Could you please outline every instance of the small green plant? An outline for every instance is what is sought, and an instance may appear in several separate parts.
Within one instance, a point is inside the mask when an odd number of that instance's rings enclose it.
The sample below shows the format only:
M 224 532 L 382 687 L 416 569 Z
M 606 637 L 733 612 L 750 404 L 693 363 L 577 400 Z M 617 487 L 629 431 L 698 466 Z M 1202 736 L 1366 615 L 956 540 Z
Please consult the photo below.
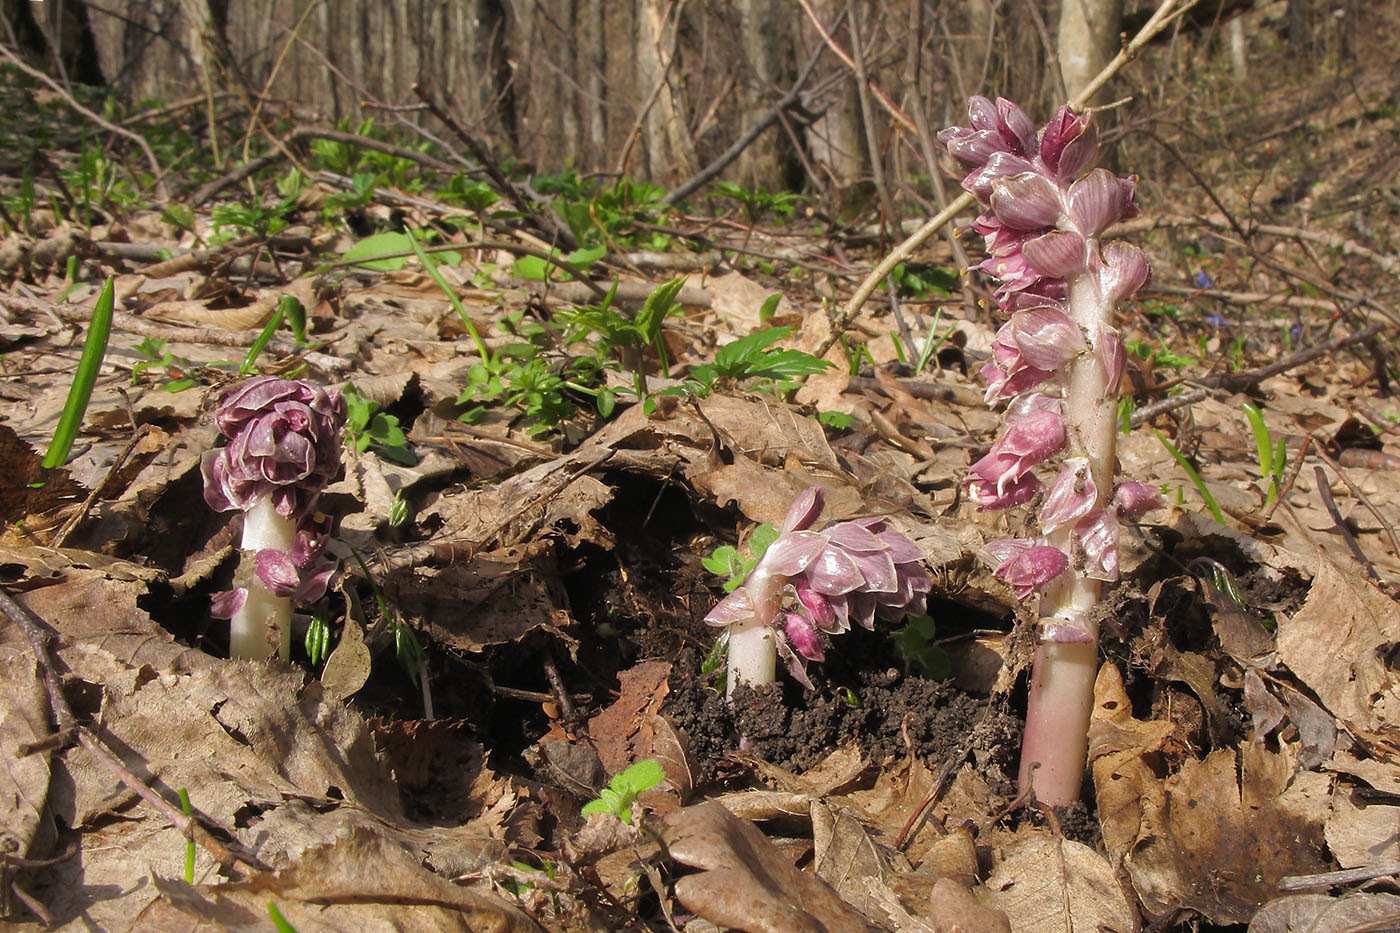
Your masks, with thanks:
M 80 429 L 107 349 L 115 303 L 115 278 L 109 277 L 95 304 L 92 317 L 77 368 L 57 426 L 42 462 L 44 469 L 53 469 L 65 463 Z
M 746 545 L 747 555 L 731 545 L 721 545 L 702 560 L 702 565 L 711 573 L 725 578 L 723 586 L 726 593 L 732 593 L 744 583 L 750 573 L 769 547 L 779 536 L 778 529 L 769 523 L 763 523 L 755 528 Z
M 304 646 L 310 663 L 314 667 L 319 665 L 329 656 L 330 638 L 330 626 L 324 617 L 319 614 L 314 614 L 309 622 L 304 642 Z
M 585 804 L 581 810 L 581 815 L 586 817 L 598 814 L 611 814 L 630 826 L 632 822 L 632 805 L 642 793 L 655 787 L 665 780 L 665 773 L 660 763 L 653 759 L 645 759 L 634 764 L 612 778 L 609 787 L 602 789 L 598 798 Z
M 950 676 L 951 670 L 949 658 L 943 648 L 934 642 L 935 624 L 930 615 L 907 616 L 907 624 L 893 634 L 896 647 L 903 660 L 906 675 L 913 674 L 932 680 L 943 680 Z
M 1268 484 L 1266 496 L 1266 506 L 1271 505 L 1277 499 L 1287 462 L 1286 440 L 1282 437 L 1275 440 L 1264 421 L 1262 412 L 1258 407 L 1246 401 L 1242 406 L 1254 438 L 1260 480 Z
M 754 379 L 770 383 L 775 394 L 782 394 L 801 377 L 826 371 L 831 363 L 800 350 L 773 348 L 773 344 L 789 336 L 793 327 L 775 327 L 753 332 L 718 349 L 713 364 L 703 364 L 692 369 L 689 377 L 708 389 L 721 384 L 735 385 Z
M 1214 519 L 1221 524 L 1227 524 L 1223 513 L 1199 473 L 1179 450 L 1158 430 L 1154 428 L 1154 432 L 1162 444 L 1191 480 Z
M 931 295 L 948 296 L 958 287 L 958 273 L 948 268 L 927 266 L 916 269 L 905 263 L 900 263 L 890 273 L 889 280 L 893 282 L 898 295 L 916 300 L 927 300 Z M 882 282 L 879 288 L 888 288 L 888 282 Z
M 195 384 L 195 380 L 187 375 L 194 365 L 189 359 L 175 356 L 166 349 L 167 340 L 147 337 L 142 339 L 134 348 L 144 359 L 132 366 L 132 385 L 140 384 L 145 373 L 151 370 L 159 370 L 165 374 L 160 387 L 168 392 L 175 393 L 186 390 Z
M 407 439 L 396 416 L 383 412 L 378 404 L 365 396 L 352 384 L 348 384 L 341 390 L 347 406 L 346 438 L 358 451 L 367 451 L 372 445 L 378 454 L 393 462 L 408 465 L 417 464 L 417 458 L 407 446 Z
M 1145 341 L 1135 340 L 1128 340 L 1124 342 L 1125 350 L 1145 361 L 1152 367 L 1179 370 L 1200 362 L 1197 358 L 1173 353 L 1165 348 L 1154 348 Z

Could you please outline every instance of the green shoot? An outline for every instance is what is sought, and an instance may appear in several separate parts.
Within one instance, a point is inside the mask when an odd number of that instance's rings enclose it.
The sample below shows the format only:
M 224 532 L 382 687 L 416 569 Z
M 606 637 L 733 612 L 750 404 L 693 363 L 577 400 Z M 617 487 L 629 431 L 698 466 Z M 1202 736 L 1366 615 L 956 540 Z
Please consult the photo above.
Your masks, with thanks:
M 327 658 L 329 653 L 330 629 L 326 620 L 321 615 L 313 615 L 308 626 L 305 638 L 305 647 L 311 666 L 317 666 Z
M 96 303 L 80 360 L 57 427 L 42 463 L 43 468 L 52 469 L 65 463 L 80 429 L 107 347 L 115 304 L 115 278 L 109 277 Z
M 1170 441 L 1158 430 L 1154 428 L 1154 432 L 1162 444 L 1181 467 L 1192 481 L 1214 519 L 1221 524 L 1226 524 L 1226 519 L 1199 473 Z
M 296 299 L 284 295 L 282 301 L 274 313 L 269 319 L 253 342 L 239 370 L 240 376 L 247 376 L 257 371 L 256 361 L 281 325 L 285 316 L 285 302 L 289 299 L 295 303 Z
M 723 346 L 716 352 L 713 364 L 703 364 L 692 369 L 691 377 L 708 387 L 718 381 L 735 384 L 754 378 L 779 382 L 825 371 L 832 364 L 806 352 L 794 349 L 775 349 L 770 346 L 792 333 L 793 327 L 777 327 L 757 331 Z
M 951 675 L 950 661 L 945 651 L 934 642 L 935 624 L 931 616 L 925 615 L 909 616 L 905 626 L 893 633 L 897 649 L 904 661 L 905 675 L 914 674 L 932 680 L 943 680 Z
M 296 928 L 284 918 L 280 911 L 276 906 L 274 901 L 269 900 L 266 906 L 267 912 L 277 932 L 278 933 L 297 933 Z
M 585 817 L 597 814 L 611 814 L 630 826 L 632 822 L 632 805 L 641 793 L 656 787 L 666 778 L 661 764 L 653 759 L 645 759 L 632 765 L 614 777 L 607 788 L 602 789 L 598 798 L 585 804 L 581 810 L 581 815 Z
M 382 412 L 378 404 L 365 396 L 352 384 L 348 384 L 341 390 L 347 405 L 346 437 L 357 450 L 364 451 L 373 446 L 380 455 L 392 462 L 408 465 L 417 464 L 417 458 L 407 446 L 407 438 L 396 416 Z
M 481 359 L 489 365 L 493 361 L 493 357 L 457 295 L 438 270 L 436 261 L 430 257 L 415 237 L 409 235 L 408 242 L 420 263 L 444 294 L 462 322 L 465 329 L 475 344 Z
M 1247 401 L 1241 404 L 1254 437 L 1260 480 L 1268 483 L 1266 506 L 1271 504 L 1276 500 L 1285 469 L 1287 457 L 1286 442 L 1282 437 L 1275 441 L 1265 423 L 1260 408 Z
M 184 873 L 184 879 L 187 885 L 193 885 L 196 856 L 196 848 L 194 840 L 190 838 L 186 842 Z M 177 792 L 182 812 L 188 817 L 193 817 L 192 805 L 186 788 L 181 786 Z

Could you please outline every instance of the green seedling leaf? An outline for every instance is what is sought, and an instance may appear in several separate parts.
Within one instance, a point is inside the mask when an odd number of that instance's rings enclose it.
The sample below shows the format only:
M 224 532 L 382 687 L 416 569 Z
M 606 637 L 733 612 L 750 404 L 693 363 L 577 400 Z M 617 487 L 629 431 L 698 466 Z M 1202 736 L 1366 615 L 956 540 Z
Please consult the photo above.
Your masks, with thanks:
M 1192 481 L 1206 506 L 1215 520 L 1222 525 L 1226 524 L 1226 520 L 1221 510 L 1198 472 L 1169 440 L 1158 430 L 1154 428 L 1154 432 L 1164 447 Z
M 276 906 L 274 901 L 270 900 L 266 904 L 266 909 L 277 933 L 297 933 L 296 929 L 290 922 L 285 919 Z
M 464 327 L 476 346 L 481 359 L 485 363 L 491 363 L 493 357 L 470 318 L 459 298 L 437 269 L 437 264 L 422 247 L 416 237 L 408 236 L 408 243 L 423 267 L 445 295 L 462 322 Z
M 1261 409 L 1247 401 L 1241 404 L 1252 432 L 1256 447 L 1256 453 L 1259 470 L 1260 479 L 1268 479 L 1272 473 L 1273 449 L 1273 440 L 1263 418 Z
M 322 663 L 329 656 L 330 629 L 326 620 L 319 615 L 314 615 L 309 623 L 305 638 L 305 647 L 310 663 L 314 667 Z
M 306 310 L 303 304 L 295 297 L 291 295 L 282 295 L 279 302 L 279 309 L 292 332 L 295 343 L 300 347 L 307 345 L 306 328 Z
M 657 786 L 666 778 L 660 763 L 653 759 L 645 759 L 630 766 L 611 780 L 609 787 L 601 790 L 598 798 L 585 804 L 580 813 L 585 817 L 601 813 L 607 813 L 630 825 L 632 821 L 631 806 L 640 794 Z
M 115 303 L 115 278 L 109 277 L 97 300 L 78 366 L 53 438 L 42 462 L 44 468 L 53 469 L 65 463 L 81 426 L 108 344 Z
M 820 423 L 837 430 L 844 430 L 850 427 L 854 421 L 854 417 L 846 413 L 834 411 L 822 411 L 817 413 L 817 418 Z
M 951 664 L 946 652 L 934 642 L 935 624 L 930 615 L 909 616 L 905 626 L 894 633 L 896 647 L 904 661 L 905 674 L 913 674 L 935 680 L 942 680 L 951 676 Z
M 414 238 L 407 233 L 391 231 L 371 235 L 360 240 L 342 256 L 343 261 L 361 260 L 355 264 L 363 268 L 378 271 L 396 271 L 404 268 L 409 258 L 402 255 L 389 258 L 377 258 L 392 254 L 407 253 L 413 250 Z
M 775 293 L 764 300 L 759 309 L 758 318 L 760 324 L 764 324 L 768 322 L 775 313 L 781 299 L 781 294 Z
M 749 549 L 755 559 L 761 558 L 771 544 L 777 540 L 780 534 L 777 528 L 770 523 L 765 522 L 755 528 L 749 540 Z

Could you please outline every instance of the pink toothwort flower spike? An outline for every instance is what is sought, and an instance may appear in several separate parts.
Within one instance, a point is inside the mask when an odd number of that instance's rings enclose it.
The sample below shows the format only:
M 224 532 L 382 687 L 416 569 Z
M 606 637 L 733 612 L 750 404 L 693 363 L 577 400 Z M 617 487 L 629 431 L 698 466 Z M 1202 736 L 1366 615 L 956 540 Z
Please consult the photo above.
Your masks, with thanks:
M 1136 215 L 1136 180 L 1091 167 L 1098 142 L 1092 119 L 1061 108 L 1030 145 L 1024 132 L 1009 131 L 1010 104 L 978 98 L 968 104 L 972 127 L 946 130 L 938 139 L 977 150 L 962 185 L 993 210 L 973 225 L 984 236 L 989 256 L 979 267 L 996 280 L 994 300 L 1014 325 L 997 333 L 990 363 L 982 367 L 989 403 L 1009 399 L 1008 412 L 1024 418 L 1043 411 L 1062 420 L 1068 454 L 1085 465 L 1063 470 L 1041 506 L 1041 530 L 1050 540 L 1001 546 L 999 569 L 1023 598 L 1039 588 L 1040 639 L 1033 666 L 1020 777 L 1022 789 L 1055 806 L 1078 798 L 1097 664 L 1095 606 L 1100 598 L 1100 580 L 1117 576 L 1117 506 L 1104 501 L 1114 487 L 1117 404 L 1126 362 L 1121 338 L 1113 326 L 1114 305 L 1145 284 L 1150 270 L 1142 253 L 1123 243 L 1102 244 L 1101 237 L 1111 225 Z M 969 470 L 965 488 L 980 508 L 1003 507 L 1032 500 L 1040 487 L 1028 464 L 1000 442 Z M 1039 321 L 1016 314 L 1041 309 L 1051 311 Z M 1139 493 L 1127 486 L 1122 499 Z
M 794 584 L 794 593 L 803 613 L 821 630 L 827 632 L 834 631 L 837 623 L 836 614 L 830 599 L 816 592 L 807 578 L 798 578 Z
M 1026 172 L 997 179 L 991 185 L 990 205 L 997 218 L 1009 229 L 1022 231 L 1035 231 L 1051 227 L 1060 219 L 1063 209 L 1061 194 L 1053 182 L 1037 172 Z
M 1055 279 L 1064 279 L 1084 272 L 1087 265 L 1087 246 L 1083 237 L 1072 231 L 1053 231 L 1026 240 L 1021 246 L 1021 254 L 1031 268 L 1043 276 Z
M 1074 529 L 1077 554 L 1082 555 L 1084 575 L 1092 579 L 1111 582 L 1117 580 L 1119 575 L 1119 563 L 1118 544 L 1119 531 L 1116 512 L 1111 508 L 1093 510 L 1078 520 Z
M 1033 368 L 1049 371 L 1058 371 L 1088 348 L 1081 329 L 1062 311 L 1052 308 L 1037 308 L 1014 313 L 1010 322 L 1014 343 L 1024 361 Z
M 1087 468 L 1087 462 L 1082 458 L 1073 458 L 1064 464 L 1059 475 L 1050 488 L 1040 508 L 1039 517 L 1041 528 L 1047 531 L 1075 522 L 1094 508 L 1098 499 L 1098 491 Z
M 319 493 L 339 471 L 341 435 L 347 410 L 342 396 L 312 383 L 259 375 L 225 391 L 213 419 L 229 440 L 224 447 L 207 452 L 201 461 L 206 503 L 218 511 L 244 510 L 242 550 L 254 564 L 241 579 L 248 585 L 237 588 L 242 597 L 222 597 L 215 608 L 221 612 L 231 610 L 230 656 L 263 660 L 270 655 L 278 639 L 268 637 L 275 629 L 285 657 L 290 651 L 292 600 L 311 601 L 322 596 L 334 565 L 319 558 L 329 531 L 329 520 L 312 514 Z
M 784 630 L 787 642 L 803 658 L 810 661 L 823 661 L 825 657 L 819 630 L 811 619 L 799 612 L 785 612 L 784 617 Z

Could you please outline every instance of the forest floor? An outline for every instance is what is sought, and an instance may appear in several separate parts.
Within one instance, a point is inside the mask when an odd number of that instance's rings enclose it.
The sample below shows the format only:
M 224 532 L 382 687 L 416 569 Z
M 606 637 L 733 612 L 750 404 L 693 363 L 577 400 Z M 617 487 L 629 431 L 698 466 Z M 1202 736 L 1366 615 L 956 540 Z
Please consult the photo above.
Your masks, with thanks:
M 19 928 L 380 930 L 1133 930 L 1202 926 L 1324 930 L 1400 928 L 1400 606 L 1400 399 L 1395 395 L 1399 122 L 1392 55 L 1336 72 L 1296 72 L 1248 95 L 1226 73 L 1201 79 L 1186 103 L 1117 127 L 1118 163 L 1139 170 L 1143 214 L 1116 230 L 1149 252 L 1155 278 L 1123 315 L 1131 388 L 1118 448 L 1123 474 L 1161 488 L 1171 504 L 1125 537 L 1124 572 L 1105 625 L 1083 804 L 1050 814 L 1023 806 L 1014 786 L 1033 622 L 993 573 L 985 541 L 1017 531 L 1014 516 L 976 511 L 959 484 L 999 430 L 978 376 L 999 323 L 979 304 L 987 283 L 958 274 L 948 242 L 936 237 L 830 342 L 833 315 L 887 248 L 871 214 L 843 225 L 802 199 L 734 188 L 672 208 L 648 185 L 537 178 L 525 213 L 490 179 L 439 173 L 402 139 L 302 128 L 299 166 L 275 162 L 250 180 L 209 171 L 163 206 L 117 165 L 115 138 L 91 147 L 57 129 L 46 162 L 6 187 L 0 327 L 0 575 L 7 618 L 0 628 L 0 797 L 5 917 Z M 209 598 L 233 580 L 241 518 L 205 506 L 199 461 L 220 443 L 209 410 L 242 369 L 352 387 L 344 469 L 319 502 L 338 522 L 330 550 L 341 566 L 287 660 L 234 662 Z M 880 515 L 919 545 L 934 582 L 927 622 L 854 631 L 829 645 L 809 691 L 789 678 L 728 703 L 707 661 L 717 634 L 702 619 L 724 594 L 714 552 L 745 543 L 812 484 L 827 490 L 827 519 Z M 60 467 L 43 468 L 106 280 L 116 297 L 111 335 L 76 444 Z M 579 811 L 631 765 L 651 759 L 665 771 L 622 820 Z M 572 277 L 531 230 L 550 215 L 580 239 Z M 175 114 L 143 126 L 162 162 L 193 146 Z M 28 91 L 7 120 L 69 113 L 63 100 Z

